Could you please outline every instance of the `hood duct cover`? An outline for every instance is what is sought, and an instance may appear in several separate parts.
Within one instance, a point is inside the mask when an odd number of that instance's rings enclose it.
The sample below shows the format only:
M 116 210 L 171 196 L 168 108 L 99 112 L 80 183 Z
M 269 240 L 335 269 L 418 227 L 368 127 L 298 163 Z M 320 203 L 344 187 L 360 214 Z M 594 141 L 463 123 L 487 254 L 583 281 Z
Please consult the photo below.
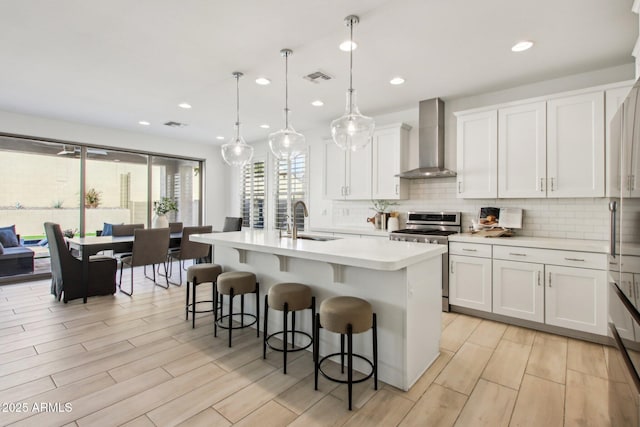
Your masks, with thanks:
M 399 178 L 416 179 L 451 177 L 456 176 L 456 172 L 449 170 L 444 167 L 444 104 L 442 100 L 438 98 L 427 100 L 419 102 L 419 133 L 418 150 L 419 168 L 398 174 Z

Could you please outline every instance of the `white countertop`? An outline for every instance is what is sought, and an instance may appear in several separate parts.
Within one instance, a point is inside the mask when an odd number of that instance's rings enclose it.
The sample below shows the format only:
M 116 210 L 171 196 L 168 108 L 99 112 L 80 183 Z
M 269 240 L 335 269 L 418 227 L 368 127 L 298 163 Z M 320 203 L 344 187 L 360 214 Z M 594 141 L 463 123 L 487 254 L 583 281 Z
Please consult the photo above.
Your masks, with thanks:
M 488 244 L 511 246 L 539 248 L 547 249 L 568 250 L 588 252 L 605 253 L 609 253 L 609 242 L 600 240 L 563 239 L 557 238 L 534 237 L 528 236 L 496 237 L 483 237 L 477 236 L 467 233 L 449 235 L 449 242 L 462 242 Z
M 278 232 L 255 230 L 235 232 L 198 234 L 191 235 L 190 239 L 194 241 L 209 244 L 232 247 L 236 249 L 268 253 L 280 256 L 285 256 L 320 261 L 334 264 L 378 270 L 395 271 L 445 253 L 448 248 L 444 245 L 434 245 L 376 239 L 342 238 L 326 241 L 320 241 L 285 238 L 280 238 Z M 300 233 L 308 236 L 314 233 Z
M 365 235 L 385 237 L 389 237 L 389 231 L 385 230 L 376 229 L 372 226 L 366 227 L 359 227 L 310 227 L 311 233 L 315 232 L 332 233 L 338 233 L 360 235 Z

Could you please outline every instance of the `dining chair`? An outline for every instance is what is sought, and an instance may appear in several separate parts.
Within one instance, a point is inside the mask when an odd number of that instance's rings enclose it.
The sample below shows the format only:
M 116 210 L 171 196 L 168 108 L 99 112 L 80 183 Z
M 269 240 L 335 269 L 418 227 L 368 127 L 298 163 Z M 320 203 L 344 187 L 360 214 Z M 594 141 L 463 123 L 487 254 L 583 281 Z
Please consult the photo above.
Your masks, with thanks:
M 223 231 L 224 232 L 241 231 L 242 227 L 243 219 L 242 217 L 227 217 L 226 216 L 222 232 Z
M 100 256 L 90 256 L 88 283 L 86 286 L 82 281 L 82 261 L 74 257 L 69 250 L 65 241 L 59 224 L 45 221 L 44 226 L 49 246 L 52 279 L 51 292 L 58 300 L 62 298 L 65 303 L 71 300 L 88 296 L 108 295 L 116 293 L 116 279 L 117 264 L 116 260 L 110 257 Z
M 133 236 L 136 229 L 144 229 L 145 225 L 141 223 L 134 224 L 112 224 L 112 237 L 116 237 Z M 132 248 L 131 243 L 121 243 L 115 244 L 111 255 L 119 259 L 125 256 L 131 255 Z
M 208 233 L 212 233 L 212 225 L 207 226 L 201 226 L 185 227 L 183 228 L 181 241 L 179 250 L 168 252 L 170 268 L 169 273 L 170 277 L 172 274 L 172 263 L 174 260 L 178 260 L 179 279 L 179 283 L 172 282 L 173 285 L 182 286 L 182 272 L 185 260 L 196 260 L 209 258 L 210 254 L 210 245 L 196 242 L 190 241 L 189 236 L 193 234 Z
M 154 229 L 135 229 L 134 236 L 133 246 L 131 255 L 125 256 L 121 258 L 119 287 L 120 291 L 130 296 L 133 294 L 133 268 L 139 266 L 144 266 L 144 272 L 145 278 L 153 280 L 154 284 L 163 288 L 168 289 L 169 285 L 166 268 L 166 262 L 170 236 L 169 228 L 156 228 Z M 129 266 L 131 270 L 131 292 L 124 291 L 121 286 L 123 269 L 125 264 Z M 156 264 L 163 264 L 165 267 L 165 275 L 166 287 L 156 281 Z M 146 265 L 152 265 L 153 277 L 148 277 L 146 273 Z

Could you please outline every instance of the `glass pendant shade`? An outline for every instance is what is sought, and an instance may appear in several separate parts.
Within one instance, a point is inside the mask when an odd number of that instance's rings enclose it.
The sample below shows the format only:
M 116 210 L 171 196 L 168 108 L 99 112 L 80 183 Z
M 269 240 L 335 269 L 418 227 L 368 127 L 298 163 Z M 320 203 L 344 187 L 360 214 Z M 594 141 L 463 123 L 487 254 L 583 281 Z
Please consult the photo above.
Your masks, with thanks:
M 282 49 L 280 52 L 285 59 L 285 107 L 284 111 L 285 127 L 282 129 L 269 135 L 269 146 L 274 155 L 279 159 L 292 159 L 301 154 L 306 148 L 305 136 L 297 132 L 289 122 L 288 95 L 288 58 L 293 52 L 288 49 Z
M 250 145 L 246 144 L 239 131 L 239 124 L 236 125 L 235 136 L 231 138 L 229 142 L 223 145 L 221 150 L 224 161 L 231 166 L 235 166 L 242 167 L 252 160 L 254 148 Z
M 353 54 L 353 49 L 349 51 L 350 58 L 349 79 L 349 88 L 347 92 L 346 107 L 344 115 L 336 119 L 331 122 L 331 132 L 333 140 L 341 149 L 354 151 L 365 148 L 371 140 L 375 127 L 375 122 L 373 118 L 362 115 L 359 110 L 356 101 L 356 94 L 352 84 Z M 345 18 L 345 23 L 350 29 L 350 40 L 353 44 L 353 26 L 359 22 L 359 18 L 353 14 Z
M 239 79 L 243 74 L 239 72 L 234 72 L 233 75 L 236 79 L 237 118 L 236 119 L 234 135 L 227 144 L 224 144 L 221 149 L 222 156 L 225 162 L 231 166 L 236 166 L 241 167 L 250 162 L 253 156 L 254 148 L 246 143 L 240 134 L 239 105 Z
M 347 102 L 345 114 L 337 119 L 333 120 L 331 124 L 331 131 L 333 140 L 341 149 L 355 151 L 364 148 L 371 141 L 375 127 L 375 121 L 370 117 L 365 116 L 360 113 L 355 101 L 356 96 L 355 90 L 351 89 L 347 93 Z

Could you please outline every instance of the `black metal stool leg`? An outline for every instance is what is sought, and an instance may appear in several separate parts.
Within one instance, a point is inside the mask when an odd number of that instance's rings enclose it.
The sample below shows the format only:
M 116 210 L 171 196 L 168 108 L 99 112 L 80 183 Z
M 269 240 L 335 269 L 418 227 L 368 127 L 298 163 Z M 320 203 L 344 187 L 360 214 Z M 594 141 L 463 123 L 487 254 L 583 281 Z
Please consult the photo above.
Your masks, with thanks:
M 314 362 L 315 360 L 314 367 L 314 389 L 318 391 L 318 384 L 319 362 L 319 334 L 320 322 L 319 313 L 316 313 L 314 320 Z
M 259 290 L 259 282 L 256 282 L 256 291 L 255 289 L 256 299 L 256 337 L 259 337 L 259 324 L 260 310 L 259 299 L 260 295 Z
M 241 328 L 245 327 L 244 326 L 244 314 L 245 310 L 244 309 L 244 294 L 242 294 L 241 297 L 241 317 L 240 315 L 241 321 Z
M 350 323 L 347 327 L 347 347 L 348 355 L 347 359 L 348 367 L 348 390 L 349 410 L 352 410 L 352 399 L 353 377 L 352 354 L 352 326 Z
M 342 333 L 340 337 L 341 345 L 341 351 L 340 349 L 341 357 L 341 373 L 344 373 L 344 364 L 345 344 L 345 335 L 343 334 Z
M 373 323 L 372 327 L 373 339 L 373 357 L 374 389 L 377 390 L 378 388 L 378 378 L 377 374 L 378 370 L 378 358 L 377 335 L 377 318 L 376 313 L 373 313 Z
M 198 283 L 197 281 L 197 277 L 194 277 L 193 280 L 192 284 L 193 288 L 192 293 L 192 328 L 195 328 L 195 324 L 196 304 L 196 291 Z
M 185 313 L 185 320 L 188 320 L 189 304 L 189 296 L 190 288 L 189 290 L 190 284 L 191 283 L 187 282 L 186 290 L 186 294 Z
M 232 347 L 232 329 L 233 331 L 232 323 L 233 309 L 233 305 L 234 289 L 230 288 L 229 304 L 228 331 L 228 347 Z
M 313 351 L 314 358 L 314 362 L 318 360 L 317 359 L 315 351 L 315 347 L 316 337 L 314 323 L 315 323 L 316 309 L 315 297 L 312 297 L 312 304 L 311 308 L 312 318 L 312 339 L 314 343 L 314 353 Z
M 283 358 L 284 370 L 284 374 L 286 374 L 287 362 L 287 356 L 288 344 L 287 340 L 288 336 L 288 303 L 285 302 L 284 306 L 283 317 Z
M 223 302 L 222 296 L 218 294 L 217 289 L 214 292 L 214 337 L 217 337 L 217 323 L 219 318 L 218 315 L 218 299 L 220 299 L 220 304 L 224 303 Z
M 263 359 L 266 359 L 267 335 L 268 337 L 268 295 L 265 295 L 264 302 L 264 313 L 263 334 Z

